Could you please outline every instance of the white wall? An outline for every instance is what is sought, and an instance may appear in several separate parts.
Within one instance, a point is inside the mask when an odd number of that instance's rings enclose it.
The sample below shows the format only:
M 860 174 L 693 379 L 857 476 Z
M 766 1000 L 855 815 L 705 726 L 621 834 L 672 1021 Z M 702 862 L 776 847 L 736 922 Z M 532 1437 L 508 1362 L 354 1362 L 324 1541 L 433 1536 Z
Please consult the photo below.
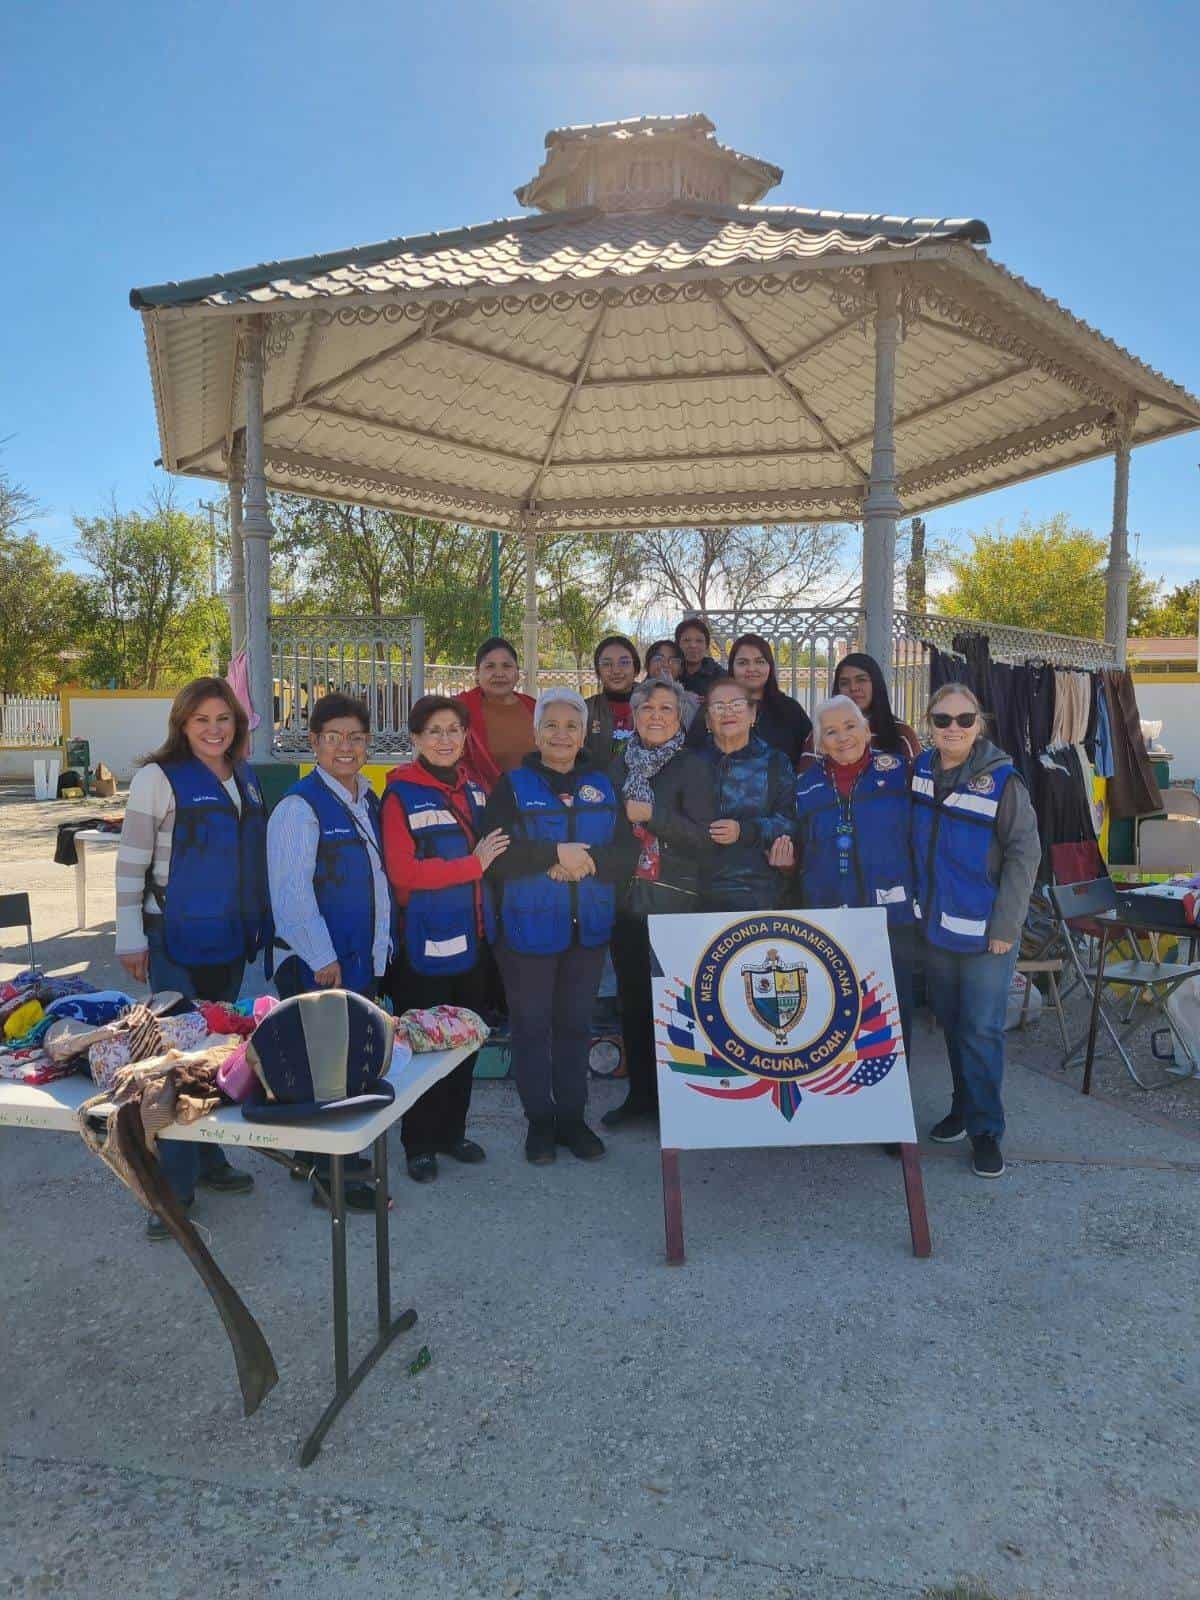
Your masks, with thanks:
M 1172 781 L 1200 779 L 1200 681 L 1163 681 L 1148 675 L 1135 675 L 1134 682 L 1139 711 L 1143 720 L 1162 720 L 1163 728 L 1158 742 L 1172 754 L 1171 771 Z
M 137 697 L 90 695 L 68 690 L 63 693 L 65 713 L 69 701 L 69 738 L 86 738 L 89 742 L 92 767 L 100 760 L 110 767 L 118 779 L 127 781 L 132 774 L 137 760 L 160 744 L 166 735 L 168 716 L 174 696 L 149 694 Z M 66 734 L 68 719 L 64 714 L 64 730 Z
M 0 747 L 0 782 L 22 782 L 32 785 L 35 759 L 61 759 L 61 747 L 55 746 L 48 748 L 18 747 Z

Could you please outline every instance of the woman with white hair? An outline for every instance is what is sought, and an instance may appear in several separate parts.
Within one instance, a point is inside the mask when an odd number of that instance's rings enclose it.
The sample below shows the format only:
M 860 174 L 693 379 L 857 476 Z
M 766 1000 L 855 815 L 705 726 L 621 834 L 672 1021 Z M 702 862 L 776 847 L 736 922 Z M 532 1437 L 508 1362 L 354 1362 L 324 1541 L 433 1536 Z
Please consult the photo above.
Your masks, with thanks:
M 510 839 L 509 847 L 491 866 L 499 898 L 495 950 L 508 1001 L 517 1085 L 529 1125 L 524 1153 L 532 1164 L 552 1163 L 559 1143 L 581 1160 L 602 1157 L 604 1145 L 585 1123 L 592 1011 L 615 916 L 617 889 L 632 876 L 638 848 L 608 775 L 590 765 L 583 753 L 589 711 L 581 695 L 567 688 L 550 688 L 540 695 L 533 712 L 536 748 L 519 766 L 501 777 L 489 800 L 481 822 L 482 836 L 500 828 Z
M 799 904 L 805 908 L 881 908 L 886 911 L 899 1013 L 907 1052 L 910 1039 L 915 941 L 914 873 L 910 847 L 910 802 L 908 765 L 900 755 L 871 748 L 872 727 L 861 708 L 848 696 L 838 694 L 821 702 L 814 711 L 814 755 L 796 779 L 797 824 L 794 856 L 782 840 L 771 858 L 778 865 L 798 864 L 800 879 Z

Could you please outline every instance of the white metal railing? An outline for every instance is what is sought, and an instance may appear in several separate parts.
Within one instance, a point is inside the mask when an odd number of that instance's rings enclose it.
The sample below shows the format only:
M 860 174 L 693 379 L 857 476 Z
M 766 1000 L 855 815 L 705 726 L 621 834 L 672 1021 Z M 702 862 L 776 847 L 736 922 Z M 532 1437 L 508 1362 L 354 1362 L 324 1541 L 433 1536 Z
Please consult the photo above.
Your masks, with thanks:
M 383 756 L 408 750 L 407 716 L 412 703 L 424 693 L 424 618 L 415 616 L 368 617 L 278 616 L 271 618 L 270 642 L 274 689 L 274 751 L 282 756 L 308 753 L 307 726 L 310 707 L 323 695 L 337 690 L 366 701 L 372 720 L 372 752 Z
M 0 746 L 51 746 L 60 743 L 62 733 L 60 697 L 56 695 L 47 696 L 2 695 L 0 699 Z
M 475 668 L 468 664 L 447 664 L 427 663 L 425 670 L 425 691 L 453 696 L 461 694 L 475 686 Z M 565 686 L 576 690 L 586 697 L 597 691 L 598 685 L 594 672 L 590 666 L 582 669 L 539 666 L 538 679 L 539 687 Z

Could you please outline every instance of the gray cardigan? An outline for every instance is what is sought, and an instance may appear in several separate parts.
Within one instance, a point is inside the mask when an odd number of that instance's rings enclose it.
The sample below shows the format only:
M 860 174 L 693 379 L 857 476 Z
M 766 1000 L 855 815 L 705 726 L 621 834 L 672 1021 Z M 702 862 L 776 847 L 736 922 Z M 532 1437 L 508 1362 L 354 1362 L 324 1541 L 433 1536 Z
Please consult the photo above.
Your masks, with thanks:
M 1018 943 L 1033 887 L 1040 866 L 1042 853 L 1036 818 L 1026 787 L 1018 772 L 1013 775 L 1002 792 L 988 855 L 988 873 L 997 886 L 995 903 L 988 924 L 988 938 L 1013 943 Z M 981 736 L 973 747 L 965 763 L 947 772 L 942 771 L 940 755 L 935 752 L 932 767 L 936 799 L 942 799 L 952 788 L 1005 764 L 1011 765 L 1011 757 Z

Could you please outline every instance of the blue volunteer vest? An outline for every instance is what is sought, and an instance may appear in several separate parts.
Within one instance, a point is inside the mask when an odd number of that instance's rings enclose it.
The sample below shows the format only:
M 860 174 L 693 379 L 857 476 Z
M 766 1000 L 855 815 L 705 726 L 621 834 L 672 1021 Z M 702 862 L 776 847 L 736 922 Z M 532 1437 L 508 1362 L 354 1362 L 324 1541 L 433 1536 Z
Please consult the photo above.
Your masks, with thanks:
M 342 988 L 366 994 L 375 981 L 373 953 L 376 904 L 371 854 L 351 812 L 314 769 L 287 792 L 305 800 L 315 815 L 320 830 L 313 878 L 314 894 L 341 969 Z M 382 861 L 378 798 L 371 791 L 367 797 L 367 811 L 379 856 Z M 312 987 L 311 972 L 303 962 Z
M 609 942 L 615 915 L 615 888 L 590 876 L 578 884 L 555 883 L 545 873 L 511 880 L 505 886 L 502 918 L 504 938 L 516 953 L 535 955 L 557 954 L 568 948 L 577 927 L 579 945 L 592 948 Z M 539 773 L 528 767 L 519 767 L 508 775 L 516 797 L 520 838 L 556 843 L 571 842 L 600 845 L 610 844 L 614 834 L 617 800 L 609 778 L 598 770 L 587 773 L 576 788 L 572 806 L 564 805 Z
M 266 859 L 266 820 L 261 791 L 248 763 L 239 760 L 232 771 L 241 797 L 241 817 L 219 779 L 198 759 L 161 766 L 174 794 L 175 816 L 168 881 L 162 901 L 165 949 L 169 957 L 183 967 L 218 965 L 242 959 L 253 961 L 262 944 L 269 916 Z
M 405 950 L 413 970 L 424 975 L 454 975 L 474 969 L 479 957 L 479 938 L 476 905 L 477 881 L 433 889 L 413 889 L 405 909 Z M 385 796 L 393 796 L 403 809 L 419 860 L 461 860 L 472 854 L 475 845 L 444 791 L 412 781 L 398 780 L 389 784 Z M 469 781 L 466 790 L 477 837 L 487 795 L 479 786 Z M 486 936 L 491 939 L 495 930 L 490 894 L 486 882 L 479 882 Z
M 873 751 L 871 761 L 856 781 L 849 803 L 850 848 L 845 854 L 848 871 L 841 872 L 837 833 L 843 809 L 833 780 L 822 761 L 799 776 L 796 785 L 797 812 L 802 824 L 802 904 L 811 908 L 856 907 L 885 907 L 890 927 L 914 921 L 914 882 L 909 840 L 910 801 L 907 768 L 900 756 Z
M 988 852 L 995 830 L 1001 795 L 1014 773 L 1013 765 L 1007 763 L 953 788 L 939 803 L 934 799 L 933 751 L 926 751 L 917 759 L 912 772 L 912 842 L 918 904 L 925 938 L 933 945 L 958 953 L 978 953 L 987 949 L 987 928 L 997 890 L 988 872 Z

